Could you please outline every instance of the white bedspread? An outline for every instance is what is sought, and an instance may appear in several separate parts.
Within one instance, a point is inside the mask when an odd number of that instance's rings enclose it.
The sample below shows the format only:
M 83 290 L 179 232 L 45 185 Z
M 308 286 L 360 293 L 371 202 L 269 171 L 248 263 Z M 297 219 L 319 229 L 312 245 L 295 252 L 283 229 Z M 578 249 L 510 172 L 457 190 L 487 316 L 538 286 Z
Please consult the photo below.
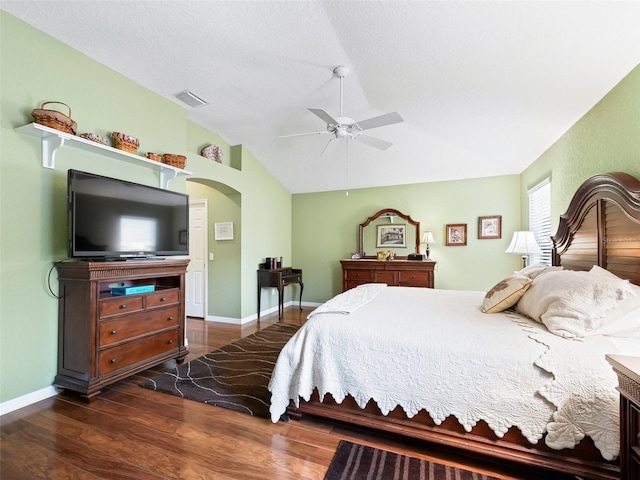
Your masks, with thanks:
M 372 398 L 385 416 L 399 405 L 410 418 L 425 409 L 437 425 L 453 414 L 468 432 L 481 419 L 501 438 L 511 426 L 516 426 L 531 443 L 535 443 L 548 431 L 546 442 L 552 448 L 573 447 L 585 435 L 591 436 L 605 459 L 615 458 L 619 452 L 617 382 L 615 374 L 604 359 L 604 353 L 638 354 L 640 342 L 613 342 L 606 337 L 595 336 L 581 342 L 560 338 L 548 332 L 544 326 L 514 314 L 484 314 L 479 310 L 485 292 L 456 291 L 399 287 L 381 288 L 374 301 L 355 289 L 344 293 L 368 299 L 357 309 L 350 305 L 351 314 L 329 312 L 327 307 L 319 307 L 323 315 L 313 315 L 284 347 L 275 366 L 269 386 L 272 396 L 270 409 L 272 421 L 277 422 L 292 399 L 298 405 L 300 398 L 308 400 L 316 387 L 322 399 L 327 392 L 339 403 L 350 394 L 362 408 Z

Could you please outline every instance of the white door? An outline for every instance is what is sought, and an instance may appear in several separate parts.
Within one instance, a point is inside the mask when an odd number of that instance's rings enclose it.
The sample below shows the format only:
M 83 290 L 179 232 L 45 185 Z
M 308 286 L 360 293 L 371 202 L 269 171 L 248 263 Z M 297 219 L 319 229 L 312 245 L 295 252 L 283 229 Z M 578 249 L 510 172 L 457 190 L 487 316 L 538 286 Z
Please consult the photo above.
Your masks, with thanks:
M 189 205 L 189 254 L 190 262 L 187 269 L 186 276 L 186 316 L 204 318 L 205 314 L 207 257 L 207 205 L 206 200 L 192 200 Z

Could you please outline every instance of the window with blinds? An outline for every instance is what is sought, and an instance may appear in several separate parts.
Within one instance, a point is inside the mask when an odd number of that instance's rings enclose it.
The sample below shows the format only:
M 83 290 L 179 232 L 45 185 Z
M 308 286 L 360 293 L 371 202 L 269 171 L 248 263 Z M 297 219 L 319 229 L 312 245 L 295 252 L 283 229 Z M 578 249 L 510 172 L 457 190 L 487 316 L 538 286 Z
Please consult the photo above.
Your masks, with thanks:
M 533 231 L 537 242 L 542 251 L 542 255 L 531 256 L 531 260 L 530 264 L 539 263 L 551 265 L 552 242 L 551 241 L 551 205 L 550 190 L 551 180 L 548 178 L 543 181 L 528 191 L 529 207 L 529 230 Z

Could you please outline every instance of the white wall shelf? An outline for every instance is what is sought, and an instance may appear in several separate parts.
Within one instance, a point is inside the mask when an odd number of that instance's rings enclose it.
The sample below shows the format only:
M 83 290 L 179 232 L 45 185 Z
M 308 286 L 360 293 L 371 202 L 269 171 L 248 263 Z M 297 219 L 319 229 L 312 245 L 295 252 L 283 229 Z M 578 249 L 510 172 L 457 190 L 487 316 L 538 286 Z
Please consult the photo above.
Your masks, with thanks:
M 145 165 L 153 169 L 159 170 L 160 176 L 160 187 L 166 189 L 169 181 L 180 175 L 192 175 L 192 172 L 155 161 L 108 146 L 103 145 L 92 141 L 35 123 L 31 123 L 14 129 L 18 132 L 41 139 L 42 157 L 42 164 L 44 168 L 55 169 L 55 155 L 60 148 L 66 145 L 115 159 Z

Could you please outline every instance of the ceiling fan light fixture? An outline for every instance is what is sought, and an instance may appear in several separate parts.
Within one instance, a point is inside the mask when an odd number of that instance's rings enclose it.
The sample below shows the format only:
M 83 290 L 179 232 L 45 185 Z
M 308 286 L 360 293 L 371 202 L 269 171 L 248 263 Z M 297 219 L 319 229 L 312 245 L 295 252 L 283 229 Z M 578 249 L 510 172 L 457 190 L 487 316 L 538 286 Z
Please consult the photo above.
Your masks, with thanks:
M 284 135 L 280 138 L 286 137 L 321 134 L 332 134 L 333 136 L 322 151 L 321 156 L 325 151 L 330 143 L 344 139 L 351 139 L 381 150 L 385 150 L 391 146 L 391 143 L 377 138 L 362 134 L 363 130 L 367 130 L 397 123 L 403 122 L 402 118 L 397 112 L 393 112 L 359 121 L 343 115 L 343 87 L 342 83 L 344 77 L 349 73 L 349 69 L 342 65 L 338 65 L 333 70 L 334 76 L 340 80 L 340 112 L 338 116 L 334 117 L 325 110 L 321 108 L 308 108 L 309 111 L 325 122 L 326 130 L 323 132 L 311 132 L 289 135 Z

